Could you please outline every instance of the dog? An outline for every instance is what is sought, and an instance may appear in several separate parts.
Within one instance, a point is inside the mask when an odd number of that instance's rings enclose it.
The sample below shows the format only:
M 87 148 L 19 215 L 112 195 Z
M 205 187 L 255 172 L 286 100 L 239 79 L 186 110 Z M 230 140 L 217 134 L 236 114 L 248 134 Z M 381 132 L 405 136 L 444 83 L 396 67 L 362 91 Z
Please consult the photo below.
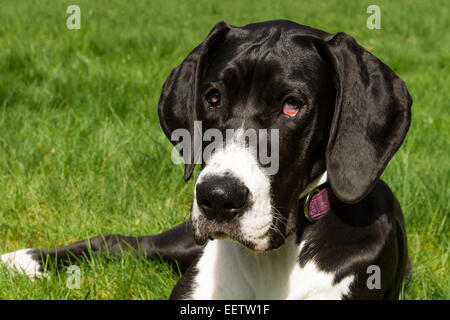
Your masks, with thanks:
M 0 256 L 3 263 L 32 277 L 47 275 L 46 263 L 51 260 L 57 267 L 77 257 L 106 253 L 120 256 L 127 250 L 151 259 L 158 256 L 179 263 L 184 273 L 172 291 L 171 299 L 398 299 L 405 276 L 410 272 L 405 224 L 400 204 L 386 184 L 379 177 L 402 143 L 410 126 L 412 100 L 405 84 L 391 69 L 362 47 L 350 36 L 344 33 L 333 34 L 285 20 L 277 20 L 234 27 L 225 22 L 217 23 L 204 41 L 193 50 L 180 65 L 173 69 L 164 84 L 158 106 L 160 123 L 166 136 L 176 145 L 172 135 L 176 129 L 184 129 L 194 135 L 194 123 L 201 121 L 203 130 L 215 129 L 222 133 L 229 129 L 234 129 L 234 135 L 224 141 L 224 147 L 214 151 L 202 164 L 195 186 L 190 220 L 158 235 L 137 237 L 118 235 L 103 235 L 51 250 L 25 249 Z M 278 130 L 277 154 L 280 166 L 275 174 L 267 175 L 254 147 L 250 147 L 245 137 L 246 129 L 261 130 Z M 181 152 L 185 160 L 184 179 L 189 180 L 198 161 L 194 150 Z M 371 270 L 378 270 L 378 284 L 370 285 Z

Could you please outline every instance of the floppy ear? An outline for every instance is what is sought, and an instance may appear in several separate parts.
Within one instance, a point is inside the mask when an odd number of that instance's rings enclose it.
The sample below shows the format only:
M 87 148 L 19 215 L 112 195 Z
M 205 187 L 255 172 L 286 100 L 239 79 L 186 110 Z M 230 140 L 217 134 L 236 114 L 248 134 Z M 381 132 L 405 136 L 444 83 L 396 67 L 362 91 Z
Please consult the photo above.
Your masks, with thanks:
M 405 84 L 391 69 L 363 48 L 350 36 L 344 33 L 338 33 L 326 42 L 335 72 L 336 102 L 326 154 L 326 164 L 329 182 L 334 193 L 340 200 L 349 203 L 357 202 L 367 195 L 378 180 L 386 166 L 403 141 L 410 125 L 412 100 Z
M 194 121 L 198 120 L 200 115 L 200 99 L 198 91 L 198 86 L 199 78 L 205 63 L 212 54 L 216 46 L 223 41 L 224 37 L 231 27 L 226 22 L 218 22 L 204 41 L 191 52 L 179 66 L 173 69 L 164 83 L 158 106 L 158 113 L 161 126 L 166 136 L 175 146 L 177 142 L 171 140 L 172 132 L 176 129 L 185 129 L 189 131 L 191 136 L 191 150 L 190 155 L 182 155 L 184 159 L 191 159 L 185 162 L 184 178 L 186 182 L 192 175 L 199 150 L 194 150 Z

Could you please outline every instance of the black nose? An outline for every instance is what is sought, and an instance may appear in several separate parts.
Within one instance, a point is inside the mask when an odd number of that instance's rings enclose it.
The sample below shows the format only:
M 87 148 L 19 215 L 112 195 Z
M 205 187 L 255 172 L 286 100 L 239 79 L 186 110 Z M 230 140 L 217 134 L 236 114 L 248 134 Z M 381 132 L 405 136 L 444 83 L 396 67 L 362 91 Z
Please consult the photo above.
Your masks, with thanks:
M 196 194 L 197 202 L 202 212 L 209 218 L 221 221 L 231 219 L 243 211 L 247 207 L 249 191 L 247 187 L 236 178 L 229 176 L 220 176 L 207 178 L 196 186 Z

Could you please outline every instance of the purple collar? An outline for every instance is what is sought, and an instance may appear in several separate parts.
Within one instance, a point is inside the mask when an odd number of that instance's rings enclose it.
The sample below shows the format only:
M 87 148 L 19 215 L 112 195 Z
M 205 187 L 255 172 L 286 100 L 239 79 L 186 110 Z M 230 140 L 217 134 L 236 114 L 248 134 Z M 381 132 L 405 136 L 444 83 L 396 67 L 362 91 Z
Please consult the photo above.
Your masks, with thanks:
M 313 222 L 318 219 L 325 214 L 331 209 L 329 193 L 329 188 L 325 186 L 322 190 L 316 189 L 310 192 L 307 196 L 304 203 L 304 215 L 308 221 Z
M 307 186 L 304 192 L 300 195 L 300 199 L 304 198 L 303 207 L 303 211 L 304 215 L 309 222 L 313 222 L 317 220 L 331 209 L 330 197 L 332 193 L 328 186 L 326 186 L 321 189 L 318 188 L 327 182 L 327 173 L 326 171 L 322 174 Z

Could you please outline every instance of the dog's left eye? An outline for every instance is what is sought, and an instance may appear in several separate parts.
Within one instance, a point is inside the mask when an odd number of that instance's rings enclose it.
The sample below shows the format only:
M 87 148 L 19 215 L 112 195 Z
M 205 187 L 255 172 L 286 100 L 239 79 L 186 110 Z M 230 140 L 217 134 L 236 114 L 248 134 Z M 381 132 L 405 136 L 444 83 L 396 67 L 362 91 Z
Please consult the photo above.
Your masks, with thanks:
M 214 89 L 213 89 L 206 94 L 206 99 L 209 105 L 209 107 L 214 108 L 220 108 L 220 94 L 218 90 Z
M 287 115 L 292 117 L 296 115 L 302 105 L 301 101 L 293 97 L 290 97 L 286 99 L 283 105 L 283 113 Z

